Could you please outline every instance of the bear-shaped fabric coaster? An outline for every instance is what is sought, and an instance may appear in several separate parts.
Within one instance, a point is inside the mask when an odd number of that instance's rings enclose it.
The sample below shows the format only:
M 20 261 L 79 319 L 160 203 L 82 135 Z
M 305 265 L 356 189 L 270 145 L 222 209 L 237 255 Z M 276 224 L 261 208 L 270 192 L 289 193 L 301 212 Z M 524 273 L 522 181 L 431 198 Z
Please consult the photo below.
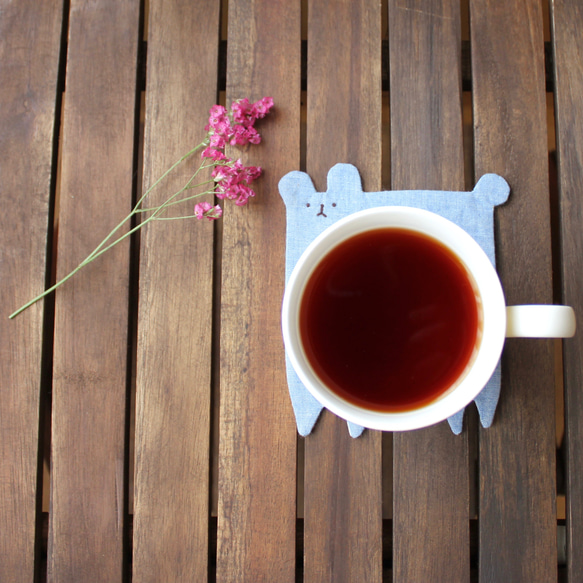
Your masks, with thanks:
M 329 170 L 327 191 L 322 193 L 316 191 L 310 177 L 304 172 L 294 171 L 287 174 L 279 181 L 279 190 L 286 206 L 287 216 L 286 251 L 286 284 L 295 265 L 305 249 L 319 234 L 336 221 L 357 211 L 382 206 L 406 206 L 429 210 L 452 221 L 469 233 L 483 249 L 495 265 L 494 226 L 494 207 L 503 203 L 508 199 L 510 188 L 502 177 L 491 173 L 482 176 L 471 192 L 419 190 L 401 191 L 364 192 L 357 167 L 347 164 L 337 164 Z M 302 384 L 286 356 L 286 365 L 288 386 L 299 433 L 304 437 L 311 432 L 323 407 Z M 482 425 L 488 428 L 492 423 L 500 392 L 500 362 L 489 382 L 475 399 Z M 448 419 L 452 431 L 457 435 L 463 430 L 463 409 Z M 348 422 L 350 436 L 358 437 L 364 428 Z

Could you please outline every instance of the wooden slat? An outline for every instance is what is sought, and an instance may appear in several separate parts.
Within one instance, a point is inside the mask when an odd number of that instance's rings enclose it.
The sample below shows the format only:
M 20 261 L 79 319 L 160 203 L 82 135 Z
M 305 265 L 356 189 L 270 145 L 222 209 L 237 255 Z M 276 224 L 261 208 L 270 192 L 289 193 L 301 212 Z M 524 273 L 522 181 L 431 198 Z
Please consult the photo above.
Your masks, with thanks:
M 460 3 L 455 1 L 437 3 L 430 0 L 390 0 L 389 5 L 389 18 L 391 145 L 392 189 L 430 188 L 440 190 L 464 190 L 464 164 L 462 115 Z M 393 495 L 393 581 L 469 581 L 469 501 L 468 436 L 467 429 L 459 436 L 454 436 L 446 421 L 436 426 L 416 431 L 394 434 L 393 457 L 394 490 Z
M 499 0 L 472 0 L 470 4 L 474 111 L 475 176 L 495 171 L 507 179 L 512 190 L 508 203 L 497 211 L 497 247 L 498 267 L 508 304 L 552 302 L 548 164 L 545 93 L 544 53 L 541 4 L 535 0 L 509 4 Z M 555 495 L 554 386 L 552 342 L 545 340 L 508 340 L 504 348 L 502 393 L 493 427 L 480 431 L 480 493 L 479 512 L 480 540 L 480 576 L 484 581 L 549 582 L 557 579 Z
M 8 583 L 33 582 L 35 574 L 35 525 L 38 496 L 39 412 L 42 348 L 43 306 L 39 303 L 10 323 L 7 318 L 10 313 L 41 292 L 44 288 L 51 179 L 61 33 L 62 1 L 46 2 L 41 5 L 32 0 L 28 2 L 0 2 L 0 195 L 4 208 L 0 216 L 0 303 L 3 307 L 0 343 L 0 493 L 0 581 Z
M 244 208 L 226 205 L 223 238 L 221 323 L 221 369 L 219 493 L 217 559 L 217 581 L 228 583 L 239 581 L 267 581 L 290 582 L 295 580 L 296 477 L 296 430 L 286 385 L 285 364 L 280 324 L 280 311 L 284 285 L 285 209 L 277 189 L 278 180 L 286 173 L 299 167 L 300 89 L 300 3 L 268 0 L 238 0 L 229 3 L 227 82 L 227 103 L 244 96 L 254 100 L 266 96 L 274 97 L 275 110 L 257 126 L 263 137 L 261 146 L 251 146 L 246 152 L 230 151 L 233 156 L 241 156 L 245 163 L 263 166 L 265 175 L 256 183 L 256 197 Z
M 129 246 L 126 242 L 85 268 L 56 293 L 52 439 L 52 470 L 48 573 L 49 581 L 122 581 L 124 501 L 127 336 L 128 316 Z M 58 252 L 58 278 L 62 277 L 84 259 L 131 208 L 135 94 L 139 16 L 139 2 L 93 2 L 80 0 L 71 3 L 64 116 Z
M 206 581 L 208 559 L 211 377 L 213 224 L 189 219 L 156 222 L 142 230 L 139 296 L 136 417 L 133 581 L 171 582 Z M 143 188 L 148 188 L 166 169 L 202 141 L 210 107 L 215 103 L 219 22 L 219 2 L 192 2 L 170 3 L 151 0 L 149 15 Z M 200 152 L 160 184 L 145 202 L 146 208 L 160 204 L 185 183 L 201 162 Z M 194 203 L 187 203 L 166 216 L 191 215 Z
M 562 291 L 562 301 L 574 307 L 580 323 L 583 312 L 583 239 L 581 233 L 583 222 L 582 186 L 583 182 L 583 56 L 583 7 L 578 0 L 555 0 L 552 6 L 555 78 L 556 120 L 559 172 L 559 186 L 561 211 Z M 583 377 L 583 335 L 580 329 L 575 338 L 564 341 L 565 416 L 567 464 L 567 495 L 568 573 L 570 582 L 583 581 L 583 468 L 581 464 L 581 453 L 583 449 L 583 395 L 581 388 Z
M 379 2 L 364 0 L 308 3 L 308 94 L 306 170 L 314 181 L 317 190 L 326 191 L 326 174 L 335 163 L 348 162 L 358 166 L 365 190 L 381 190 L 381 7 Z M 313 433 L 305 441 L 304 582 L 341 581 L 380 581 L 382 577 L 381 471 L 381 432 L 368 431 L 357 439 L 351 438 L 344 422 L 325 410 Z

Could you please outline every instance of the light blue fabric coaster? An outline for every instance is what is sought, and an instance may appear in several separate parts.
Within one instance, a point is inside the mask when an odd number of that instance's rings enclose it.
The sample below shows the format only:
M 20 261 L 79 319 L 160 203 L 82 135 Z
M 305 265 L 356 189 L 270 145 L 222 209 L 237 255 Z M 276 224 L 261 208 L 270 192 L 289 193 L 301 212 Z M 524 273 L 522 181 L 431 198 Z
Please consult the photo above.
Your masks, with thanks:
M 491 173 L 482 176 L 472 192 L 456 192 L 423 190 L 371 192 L 363 192 L 360 176 L 356 167 L 348 164 L 336 164 L 328 173 L 327 192 L 317 193 L 310 178 L 306 173 L 294 171 L 287 174 L 279 181 L 279 191 L 285 203 L 287 212 L 286 257 L 286 283 L 302 253 L 315 237 L 336 221 L 350 214 L 364 209 L 381 206 L 408 206 L 432 211 L 452 221 L 467 231 L 482 247 L 494 265 L 495 263 L 494 230 L 494 207 L 505 202 L 511 189 L 502 177 Z M 323 407 L 302 384 L 286 356 L 287 380 L 299 434 L 305 436 L 311 432 Z M 490 380 L 475 400 L 483 427 L 489 427 L 492 423 L 500 392 L 500 362 Z M 452 431 L 457 435 L 463 430 L 463 409 L 448 419 Z M 363 432 L 363 427 L 347 422 L 351 437 L 357 437 Z

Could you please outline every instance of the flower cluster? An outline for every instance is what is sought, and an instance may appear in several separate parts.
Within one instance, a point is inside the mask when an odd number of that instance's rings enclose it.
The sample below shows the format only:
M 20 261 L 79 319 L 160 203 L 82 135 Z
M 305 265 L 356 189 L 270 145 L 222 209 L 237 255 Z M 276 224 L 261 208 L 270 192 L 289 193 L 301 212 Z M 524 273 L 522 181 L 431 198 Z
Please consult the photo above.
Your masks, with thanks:
M 228 144 L 238 146 L 243 146 L 249 144 L 260 144 L 261 138 L 254 125 L 257 120 L 265 117 L 273 106 L 273 98 L 265 97 L 252 104 L 245 98 L 232 102 L 230 115 L 225 107 L 218 105 L 213 106 L 209 112 L 209 121 L 205 128 L 209 136 L 209 147 L 203 151 L 202 157 L 208 157 L 217 160 L 225 160 L 224 153 L 220 151 Z
M 273 106 L 273 98 L 265 97 L 254 103 L 250 103 L 247 98 L 241 99 L 232 103 L 230 112 L 224 107 L 220 105 L 213 106 L 210 110 L 208 123 L 205 129 L 208 133 L 208 145 L 202 152 L 201 157 L 211 159 L 215 166 L 212 172 L 212 176 L 217 186 L 215 193 L 218 199 L 228 199 L 234 201 L 237 206 L 244 206 L 255 193 L 249 185 L 261 175 L 262 169 L 254 166 L 244 167 L 240 159 L 232 160 L 226 156 L 224 150 L 227 145 L 241 146 L 260 143 L 261 137 L 254 126 L 256 121 L 265 117 Z M 219 206 L 202 208 L 204 203 L 197 203 L 195 207 L 195 216 L 200 219 L 204 217 L 211 220 L 222 216 L 218 212 Z
M 145 191 L 131 211 L 79 265 L 59 281 L 34 298 L 10 315 L 13 318 L 63 284 L 81 269 L 150 222 L 192 218 L 214 220 L 220 218 L 223 212 L 221 207 L 205 201 L 195 204 L 193 214 L 177 216 L 166 216 L 166 211 L 171 207 L 189 202 L 204 195 L 214 195 L 218 198 L 232 200 L 238 206 L 244 205 L 255 193 L 249 185 L 261 175 L 263 169 L 254 166 L 244 167 L 240 159 L 232 160 L 226 156 L 224 150 L 227 145 L 240 146 L 260 143 L 261 138 L 254 125 L 257 120 L 265 117 L 273 106 L 273 98 L 265 97 L 252 104 L 247 98 L 235 101 L 231 106 L 230 113 L 224 106 L 216 105 L 211 108 L 208 123 L 205 127 L 206 135 L 205 139 L 171 166 Z M 163 182 L 165 178 L 194 154 L 202 149 L 201 161 L 198 167 L 186 182 L 173 193 L 160 205 L 149 207 L 145 204 L 149 194 Z M 211 179 L 204 178 L 200 181 L 200 172 L 212 167 Z M 136 225 L 119 232 L 138 217 L 141 218 Z M 199 190 L 194 194 L 190 194 L 194 189 Z

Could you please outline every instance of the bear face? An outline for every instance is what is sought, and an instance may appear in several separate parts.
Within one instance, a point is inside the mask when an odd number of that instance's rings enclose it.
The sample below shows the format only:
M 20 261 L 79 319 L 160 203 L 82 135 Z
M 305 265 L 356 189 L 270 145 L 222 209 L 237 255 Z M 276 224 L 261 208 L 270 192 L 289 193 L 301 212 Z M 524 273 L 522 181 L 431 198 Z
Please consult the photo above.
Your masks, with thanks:
M 356 168 L 348 164 L 337 164 L 328 172 L 327 191 L 322 193 L 316 191 L 310 178 L 306 173 L 297 171 L 286 174 L 279 182 L 279 189 L 286 206 L 288 241 L 288 260 L 294 264 L 303 251 L 314 238 L 334 222 L 350 214 L 364 209 L 392 205 L 408 206 L 428 210 L 441 215 L 459 225 L 475 238 L 494 263 L 493 216 L 494 207 L 505 202 L 511 189 L 502 177 L 492 174 L 483 175 L 471 192 L 418 190 L 414 191 L 397 191 L 363 192 L 360 176 Z

